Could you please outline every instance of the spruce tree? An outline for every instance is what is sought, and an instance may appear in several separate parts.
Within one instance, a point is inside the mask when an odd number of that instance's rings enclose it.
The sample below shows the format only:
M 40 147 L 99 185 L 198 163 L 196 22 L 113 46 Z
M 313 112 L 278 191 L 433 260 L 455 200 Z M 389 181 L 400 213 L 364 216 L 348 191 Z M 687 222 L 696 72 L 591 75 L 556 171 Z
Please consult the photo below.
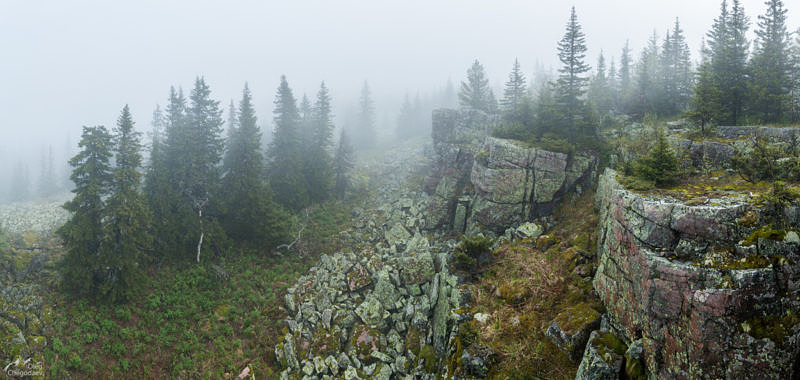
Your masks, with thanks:
M 334 177 L 334 190 L 336 195 L 343 199 L 350 185 L 349 176 L 350 172 L 354 166 L 354 162 L 353 149 L 349 141 L 346 131 L 342 129 L 333 162 Z
M 748 74 L 747 69 L 747 62 L 749 43 L 746 37 L 749 22 L 738 0 L 733 0 L 733 8 L 728 11 L 727 0 L 722 0 L 720 13 L 708 34 L 708 56 L 712 77 L 713 85 L 719 94 L 718 105 L 718 123 L 735 125 L 743 121 L 746 102 Z
M 148 233 L 150 216 L 143 198 L 139 191 L 141 180 L 140 168 L 142 164 L 140 133 L 134 130 L 134 124 L 127 104 L 123 109 L 114 130 L 114 158 L 115 166 L 113 170 L 109 195 L 105 211 L 105 239 L 102 248 L 101 262 L 105 269 L 105 280 L 101 288 L 101 293 L 112 302 L 123 302 L 130 298 L 132 291 L 140 284 L 141 272 L 139 268 L 142 251 L 150 247 L 151 238 Z
M 154 250 L 157 254 L 151 260 L 160 260 L 168 254 L 176 255 L 184 249 L 183 243 L 186 238 L 182 227 L 186 220 L 191 218 L 191 208 L 182 201 L 178 189 L 177 178 L 185 166 L 186 139 L 182 137 L 186 132 L 186 101 L 182 91 L 171 87 L 167 105 L 163 114 L 158 106 L 153 115 L 151 152 L 144 182 L 144 196 L 152 215 L 151 223 L 154 233 Z
M 613 106 L 613 97 L 609 83 L 609 79 L 606 72 L 605 59 L 601 50 L 601 52 L 598 61 L 596 72 L 590 83 L 588 94 L 588 98 L 595 110 L 601 115 L 605 115 L 609 113 Z
M 462 108 L 469 108 L 486 112 L 490 112 L 490 89 L 484 68 L 477 59 L 467 71 L 467 82 L 462 81 L 458 95 L 459 103 Z
M 694 95 L 690 102 L 690 107 L 686 114 L 692 122 L 700 129 L 700 134 L 704 136 L 708 134 L 712 123 L 718 118 L 719 111 L 718 107 L 719 101 L 719 96 L 718 89 L 715 85 L 711 65 L 709 62 L 704 60 L 700 65 L 696 74 L 696 78 L 694 88 Z
M 655 112 L 659 96 L 658 91 L 660 82 L 658 77 L 659 75 L 658 67 L 659 59 L 659 53 L 657 36 L 654 30 L 647 46 L 642 52 L 641 56 L 635 67 L 635 100 L 632 104 L 631 111 L 639 118 L 643 118 L 648 113 Z
M 273 139 L 268 151 L 268 157 L 270 161 L 269 170 L 269 183 L 275 193 L 276 199 L 279 203 L 291 210 L 297 211 L 307 206 L 309 202 L 309 198 L 302 172 L 296 169 L 302 167 L 302 149 L 298 132 L 300 121 L 300 116 L 295 98 L 285 76 L 281 76 L 281 80 L 274 101 L 273 117 L 274 127 Z
M 225 142 L 226 147 L 223 159 L 223 163 L 222 172 L 223 174 L 230 170 L 232 160 L 230 156 L 231 152 L 230 148 L 233 144 L 233 140 L 237 133 L 238 124 L 238 112 L 233 100 L 231 100 L 228 109 L 227 131 L 226 144 Z
M 404 138 L 412 136 L 415 128 L 414 124 L 415 122 L 415 111 L 413 106 L 410 101 L 408 94 L 406 94 L 398 115 L 397 122 L 396 135 L 399 137 Z
M 526 81 L 525 77 L 521 70 L 518 59 L 515 59 L 512 69 L 509 75 L 509 79 L 505 84 L 503 98 L 500 102 L 501 108 L 506 115 L 515 115 L 519 110 L 522 105 L 523 98 L 527 92 Z
M 563 136 L 589 136 L 594 133 L 590 130 L 588 110 L 583 100 L 586 85 L 589 79 L 585 74 L 591 68 L 584 61 L 587 49 L 585 41 L 585 36 L 577 19 L 577 14 L 573 6 L 570 15 L 563 38 L 558 42 L 558 57 L 562 64 L 556 84 L 556 89 L 555 93 L 559 111 L 564 117 L 558 125 L 560 130 L 558 132 Z
M 306 94 L 303 94 L 302 99 L 299 105 L 299 111 L 300 119 L 298 131 L 298 137 L 300 141 L 300 145 L 303 150 L 303 154 L 308 153 L 313 140 L 312 133 L 313 135 L 314 122 L 313 117 L 312 106 L 310 101 Z
M 376 141 L 375 111 L 375 107 L 368 81 L 365 81 L 362 87 L 359 103 L 359 107 L 355 138 L 356 146 L 361 149 L 369 148 L 373 147 Z
M 663 186 L 674 182 L 677 175 L 678 165 L 678 161 L 668 143 L 663 129 L 659 128 L 656 136 L 656 140 L 647 156 L 640 158 L 636 170 L 639 176 L 647 180 L 653 181 L 658 186 Z
M 781 0 L 766 0 L 767 7 L 766 14 L 758 16 L 757 44 L 750 64 L 752 75 L 748 88 L 751 97 L 750 110 L 763 122 L 772 123 L 781 121 L 789 109 L 791 98 L 790 90 L 791 86 L 791 65 L 790 36 L 787 30 L 786 21 L 786 11 Z
M 272 192 L 263 179 L 264 161 L 261 151 L 261 132 L 258 126 L 251 94 L 246 83 L 239 106 L 237 122 L 238 127 L 232 130 L 227 149 L 226 158 L 228 170 L 224 173 L 222 201 L 224 212 L 220 218 L 227 236 L 247 245 L 274 247 L 286 237 L 288 229 L 288 216 L 279 205 L 274 202 Z
M 311 123 L 309 151 L 305 166 L 306 180 L 309 196 L 313 201 L 319 202 L 328 198 L 331 191 L 333 176 L 330 153 L 332 149 L 333 117 L 330 93 L 324 82 L 322 82 L 311 111 Z
M 631 112 L 631 104 L 633 101 L 633 66 L 630 48 L 629 47 L 629 41 L 626 41 L 625 45 L 622 50 L 620 61 L 620 67 L 618 73 L 618 78 L 619 88 L 618 93 L 619 103 L 619 107 L 622 112 L 629 113 Z
M 62 275 L 62 284 L 66 290 L 80 296 L 92 295 L 96 293 L 106 275 L 101 258 L 101 246 L 104 235 L 103 223 L 105 203 L 111 183 L 111 169 L 110 165 L 112 138 L 107 129 L 101 125 L 94 127 L 83 127 L 82 137 L 79 146 L 82 150 L 70 160 L 70 165 L 74 168 L 70 178 L 75 184 L 73 199 L 65 203 L 64 208 L 71 213 L 71 217 L 57 232 L 63 240 L 66 253 L 60 265 L 60 271 Z

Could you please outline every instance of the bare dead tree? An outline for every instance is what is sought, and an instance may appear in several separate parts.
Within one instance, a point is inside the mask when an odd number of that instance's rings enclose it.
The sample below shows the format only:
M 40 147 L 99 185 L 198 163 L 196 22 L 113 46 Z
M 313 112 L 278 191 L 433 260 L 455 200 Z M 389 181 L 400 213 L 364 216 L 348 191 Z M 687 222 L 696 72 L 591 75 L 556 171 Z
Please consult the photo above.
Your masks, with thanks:
M 306 213 L 305 221 L 300 227 L 297 233 L 295 240 L 288 244 L 281 244 L 275 248 L 275 252 L 281 256 L 280 250 L 285 249 L 290 252 L 294 246 L 300 241 L 302 234 L 303 230 L 305 229 L 309 219 L 308 209 L 304 212 Z M 303 252 L 299 252 L 301 257 Z

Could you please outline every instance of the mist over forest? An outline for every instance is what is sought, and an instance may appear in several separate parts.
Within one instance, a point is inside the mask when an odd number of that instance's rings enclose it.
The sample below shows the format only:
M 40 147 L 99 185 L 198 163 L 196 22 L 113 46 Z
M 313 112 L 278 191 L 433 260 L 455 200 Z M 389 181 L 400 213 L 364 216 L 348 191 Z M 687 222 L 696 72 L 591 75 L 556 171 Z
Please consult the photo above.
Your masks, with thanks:
M 0 8 L 0 161 L 0 366 L 9 378 L 348 379 L 544 379 L 765 378 L 800 379 L 800 19 L 794 6 L 781 0 L 742 0 L 646 2 L 637 0 L 589 1 L 555 5 L 521 0 L 366 1 L 360 0 L 107 2 L 87 0 L 7 1 Z

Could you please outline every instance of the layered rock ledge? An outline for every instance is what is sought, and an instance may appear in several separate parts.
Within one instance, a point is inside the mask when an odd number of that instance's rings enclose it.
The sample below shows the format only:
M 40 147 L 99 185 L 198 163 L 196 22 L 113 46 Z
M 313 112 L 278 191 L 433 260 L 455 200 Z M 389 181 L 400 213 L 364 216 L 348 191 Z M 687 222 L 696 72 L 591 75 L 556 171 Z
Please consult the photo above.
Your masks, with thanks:
M 509 227 L 537 217 L 548 216 L 566 195 L 592 186 L 597 175 L 598 160 L 596 156 L 580 152 L 572 155 L 544 150 L 514 141 L 490 137 L 489 132 L 495 120 L 479 111 L 436 110 L 433 115 L 432 132 L 434 149 L 436 156 L 434 169 L 425 182 L 426 191 L 432 196 L 426 212 L 427 222 L 426 229 L 433 230 L 443 229 L 458 233 L 475 233 L 485 229 L 500 233 Z
M 596 206 L 599 211 L 598 245 L 599 265 L 593 285 L 607 309 L 607 329 L 619 337 L 626 346 L 641 346 L 641 356 L 648 372 L 658 378 L 795 378 L 800 375 L 800 255 L 796 231 L 797 219 L 791 217 L 796 205 L 783 210 L 791 229 L 778 240 L 752 236 L 758 226 L 758 207 L 747 202 L 745 197 L 734 196 L 695 206 L 663 197 L 656 198 L 626 190 L 616 180 L 617 172 L 607 169 L 600 179 L 596 195 Z M 754 244 L 746 245 L 744 239 L 749 237 Z

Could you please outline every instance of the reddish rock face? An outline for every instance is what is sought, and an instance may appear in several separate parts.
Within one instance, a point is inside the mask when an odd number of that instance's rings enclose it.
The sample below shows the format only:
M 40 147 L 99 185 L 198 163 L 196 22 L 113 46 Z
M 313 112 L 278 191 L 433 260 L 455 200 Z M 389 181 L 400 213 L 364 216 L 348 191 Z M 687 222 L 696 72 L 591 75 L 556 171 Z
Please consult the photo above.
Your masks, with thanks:
M 600 263 L 593 285 L 608 310 L 608 323 L 627 344 L 642 338 L 643 354 L 649 372 L 659 378 L 792 378 L 800 375 L 800 323 L 795 322 L 800 301 L 800 255 L 795 243 L 773 242 L 783 246 L 782 252 L 788 252 L 784 264 L 743 270 L 729 269 L 720 264 L 704 265 L 706 247 L 726 247 L 730 251 L 760 253 L 738 247 L 737 243 L 754 229 L 741 226 L 736 221 L 753 207 L 741 201 L 723 200 L 719 206 L 688 206 L 677 201 L 652 198 L 625 190 L 616 182 L 616 172 L 608 170 L 600 178 L 595 202 L 600 212 L 598 250 Z M 698 249 L 690 256 L 675 254 L 679 242 L 687 242 Z M 777 320 L 789 321 L 780 333 L 766 333 Z M 767 327 L 757 331 L 753 326 L 759 323 Z

